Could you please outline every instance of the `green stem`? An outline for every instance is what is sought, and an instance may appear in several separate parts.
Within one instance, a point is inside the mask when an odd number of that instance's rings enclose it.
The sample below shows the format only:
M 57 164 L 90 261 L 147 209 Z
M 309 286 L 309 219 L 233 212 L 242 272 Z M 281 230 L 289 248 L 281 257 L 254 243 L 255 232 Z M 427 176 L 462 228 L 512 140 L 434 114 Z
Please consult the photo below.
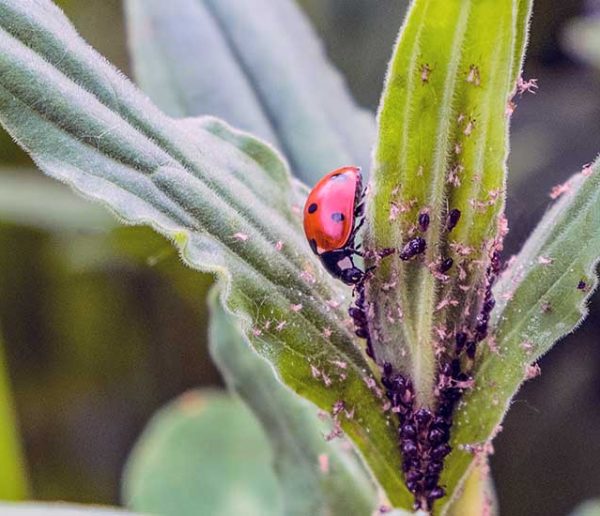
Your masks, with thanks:
M 2 338 L 0 334 L 0 500 L 21 500 L 27 497 L 29 490 L 25 463 L 18 431 L 17 420 L 13 402 L 7 366 L 4 354 Z

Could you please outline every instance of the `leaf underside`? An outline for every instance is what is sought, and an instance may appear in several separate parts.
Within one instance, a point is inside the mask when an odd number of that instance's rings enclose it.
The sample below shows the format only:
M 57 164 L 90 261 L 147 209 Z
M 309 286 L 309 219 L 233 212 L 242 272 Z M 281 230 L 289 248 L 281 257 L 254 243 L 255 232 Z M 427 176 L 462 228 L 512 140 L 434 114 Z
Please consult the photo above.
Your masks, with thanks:
M 368 166 L 375 137 L 374 116 L 355 105 L 341 76 L 330 64 L 314 30 L 293 0 L 255 0 L 251 2 L 239 2 L 235 0 L 179 0 L 176 10 L 164 0 L 126 0 L 126 10 L 130 45 L 136 78 L 141 88 L 167 113 L 173 116 L 186 117 L 206 114 L 220 117 L 235 126 L 260 136 L 284 152 L 297 176 L 312 185 L 328 170 L 344 165 Z

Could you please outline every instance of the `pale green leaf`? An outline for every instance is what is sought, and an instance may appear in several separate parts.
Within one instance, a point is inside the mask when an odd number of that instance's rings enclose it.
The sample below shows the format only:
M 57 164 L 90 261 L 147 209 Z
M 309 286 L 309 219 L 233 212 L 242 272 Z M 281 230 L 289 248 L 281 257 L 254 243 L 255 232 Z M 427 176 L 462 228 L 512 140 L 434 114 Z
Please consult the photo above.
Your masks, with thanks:
M 177 0 L 171 3 L 160 0 L 127 0 L 126 6 L 130 45 L 136 77 L 140 85 L 160 107 L 173 116 L 215 115 L 236 126 L 261 136 L 285 152 L 295 172 L 308 183 L 314 183 L 324 172 L 345 164 L 368 165 L 375 134 L 373 117 L 354 103 L 341 77 L 330 64 L 316 34 L 293 0 L 255 0 L 251 3 L 232 0 Z
M 588 500 L 578 506 L 575 510 L 570 513 L 570 516 L 600 516 L 600 500 Z
M 186 393 L 156 414 L 132 451 L 124 475 L 124 501 L 134 510 L 164 516 L 194 516 L 200 514 L 223 516 L 242 514 L 250 516 L 278 516 L 282 514 L 281 493 L 272 468 L 272 452 L 263 430 L 248 409 L 237 399 L 223 393 L 197 390 Z
M 482 461 L 474 465 L 469 473 L 460 489 L 456 493 L 445 513 L 448 516 L 479 516 L 483 515 L 492 516 L 499 514 L 497 500 L 493 482 L 490 476 L 488 461 L 482 458 Z
M 567 25 L 563 35 L 564 45 L 569 52 L 582 61 L 600 69 L 600 21 L 597 16 L 589 16 L 570 20 Z
M 241 319 L 255 349 L 273 364 L 281 380 L 326 411 L 342 400 L 352 417 L 340 417 L 342 427 L 356 445 L 394 504 L 409 505 L 409 495 L 402 483 L 394 429 L 381 407 L 383 403 L 366 384 L 371 369 L 353 336 L 344 307 L 349 293 L 330 278 L 310 251 L 300 229 L 297 191 L 280 156 L 271 147 L 212 118 L 177 121 L 162 114 L 119 73 L 81 40 L 64 16 L 49 0 L 0 0 L 0 122 L 29 153 L 44 172 L 70 185 L 88 197 L 103 202 L 129 224 L 147 224 L 176 241 L 186 263 L 200 270 L 215 272 L 225 283 L 221 300 Z M 343 376 L 337 363 L 346 364 Z
M 515 393 L 527 377 L 536 375 L 536 370 L 530 366 L 552 347 L 560 338 L 574 330 L 587 314 L 586 304 L 598 281 L 594 270 L 600 254 L 600 234 L 597 229 L 600 225 L 600 167 L 597 163 L 568 180 L 569 189 L 546 214 L 515 260 L 501 277 L 495 292 L 498 303 L 493 322 L 497 353 L 486 347 L 476 368 L 476 387 L 466 395 L 457 412 L 453 442 L 456 451 L 449 457 L 445 479 L 451 486 L 457 483 L 463 470 L 473 459 L 473 455 L 460 450 L 467 444 L 477 447 L 484 445 L 495 435 Z
M 0 170 L 0 222 L 33 227 L 48 231 L 105 231 L 116 225 L 117 221 L 101 208 L 83 200 L 48 178 L 41 177 L 35 169 L 12 170 Z
M 361 516 L 372 513 L 377 508 L 377 494 L 375 486 L 362 466 L 352 448 L 343 439 L 326 442 L 325 437 L 331 430 L 332 423 L 329 419 L 325 422 L 319 420 L 317 408 L 282 386 L 276 380 L 269 364 L 252 352 L 244 340 L 236 323 L 221 307 L 215 290 L 211 296 L 211 323 L 210 336 L 211 354 L 230 387 L 234 389 L 251 408 L 264 427 L 274 452 L 274 466 L 282 486 L 284 514 L 293 515 L 352 515 Z
M 82 505 L 70 504 L 59 502 L 49 502 L 45 503 L 37 502 L 21 503 L 0 503 L 0 513 L 4 516 L 104 516 L 136 516 L 131 512 L 119 509 L 92 505 Z

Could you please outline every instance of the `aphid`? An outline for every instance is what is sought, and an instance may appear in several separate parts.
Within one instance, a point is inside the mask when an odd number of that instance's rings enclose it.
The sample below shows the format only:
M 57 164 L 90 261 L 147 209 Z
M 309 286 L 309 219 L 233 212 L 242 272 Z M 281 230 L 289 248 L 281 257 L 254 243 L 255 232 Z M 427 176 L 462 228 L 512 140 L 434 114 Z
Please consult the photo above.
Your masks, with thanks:
M 455 337 L 456 348 L 456 356 L 460 355 L 463 350 L 464 349 L 467 342 L 467 334 L 463 332 L 458 332 Z
M 348 285 L 355 285 L 363 279 L 365 273 L 354 264 L 353 257 L 360 254 L 355 247 L 355 236 L 363 222 L 363 193 L 360 169 L 356 167 L 342 167 L 329 173 L 322 178 L 309 194 L 304 209 L 304 228 L 306 237 L 313 252 L 317 255 L 328 272 Z
M 446 225 L 448 231 L 452 231 L 459 221 L 461 216 L 461 211 L 457 209 L 453 209 L 448 213 Z
M 429 78 L 432 70 L 430 66 L 427 64 L 423 64 L 420 69 L 421 75 L 421 80 L 424 84 L 429 82 Z
M 445 492 L 444 488 L 438 486 L 434 488 L 433 488 L 429 494 L 429 498 L 431 501 L 434 500 L 441 498 L 445 496 Z
M 446 257 L 448 258 L 443 259 L 440 265 L 439 270 L 442 274 L 446 272 L 451 268 L 453 264 L 453 259 L 450 257 Z
M 491 293 L 491 290 L 486 297 L 484 303 L 483 307 L 483 311 L 488 313 L 492 311 L 496 303 L 495 299 Z
M 490 272 L 496 274 L 497 274 L 501 271 L 502 267 L 502 262 L 499 251 L 494 251 L 492 254 L 491 258 L 490 267 Z
M 428 425 L 428 424 L 432 418 L 432 414 L 431 413 L 428 409 L 422 408 L 421 407 L 414 415 L 414 417 L 416 421 L 420 427 L 424 427 Z
M 426 242 L 422 237 L 417 237 L 408 241 L 402 249 L 399 254 L 400 259 L 404 261 L 409 260 L 414 257 L 425 252 L 426 248 Z
M 475 342 L 468 342 L 466 351 L 467 355 L 470 360 L 474 360 L 477 351 L 476 344 Z
M 419 228 L 422 232 L 426 232 L 429 226 L 430 222 L 430 217 L 428 213 L 424 212 L 423 212 L 419 214 L 418 219 Z
M 580 280 L 577 287 L 578 290 L 586 290 L 587 286 L 586 282 L 582 280 Z
M 476 65 L 471 65 L 469 69 L 469 72 L 466 81 L 475 85 L 475 86 L 479 86 L 480 84 L 480 74 L 479 69 Z

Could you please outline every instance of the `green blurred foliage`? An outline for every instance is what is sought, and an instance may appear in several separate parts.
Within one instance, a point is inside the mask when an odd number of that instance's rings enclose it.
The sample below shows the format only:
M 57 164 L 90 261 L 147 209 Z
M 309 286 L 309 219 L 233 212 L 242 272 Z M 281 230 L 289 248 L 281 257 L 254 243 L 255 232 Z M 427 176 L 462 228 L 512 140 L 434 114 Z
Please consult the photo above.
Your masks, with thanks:
M 24 500 L 28 495 L 28 482 L 24 459 L 19 438 L 19 426 L 16 420 L 15 408 L 11 393 L 11 386 L 9 381 L 4 353 L 2 336 L 0 334 L 0 423 L 0 462 L 2 466 L 0 470 L 0 500 Z
M 208 390 L 198 390 L 185 393 L 155 415 L 133 450 L 124 475 L 124 497 L 128 506 L 140 512 L 158 514 L 165 516 L 192 516 L 203 514 L 214 516 L 226 516 L 240 514 L 247 516 L 277 516 L 282 513 L 282 500 L 280 488 L 272 466 L 272 453 L 269 442 L 261 426 L 245 404 L 235 396 Z M 229 479 L 226 484 L 222 482 L 223 477 Z
M 105 234 L 50 234 L 20 227 L 0 226 L 0 320 L 6 321 L 7 353 L 11 368 L 36 497 L 82 501 L 117 501 L 116 490 L 125 456 L 147 416 L 173 395 L 200 382 L 211 384 L 219 381 L 206 353 L 206 309 L 203 301 L 211 278 L 193 273 L 182 265 L 168 243 L 148 230 L 137 228 L 120 228 Z M 173 280 L 185 283 L 187 292 L 199 302 L 194 305 L 180 296 Z

